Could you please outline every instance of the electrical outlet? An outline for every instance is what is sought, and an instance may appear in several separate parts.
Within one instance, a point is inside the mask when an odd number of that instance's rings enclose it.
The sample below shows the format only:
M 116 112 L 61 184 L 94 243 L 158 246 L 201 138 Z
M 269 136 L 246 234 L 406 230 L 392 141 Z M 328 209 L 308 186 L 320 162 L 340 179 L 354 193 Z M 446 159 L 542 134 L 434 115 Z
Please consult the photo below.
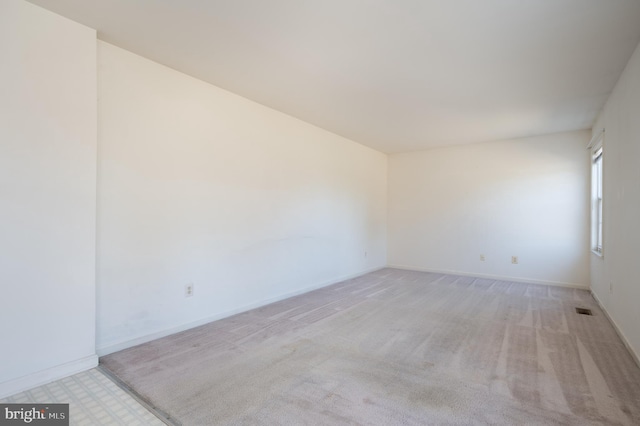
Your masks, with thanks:
M 185 297 L 192 297 L 194 293 L 194 287 L 193 283 L 188 283 L 190 284 L 185 285 Z
M 514 264 L 518 264 L 518 257 L 516 256 L 512 256 L 511 259 L 511 263 Z
M 484 254 L 480 254 L 480 261 L 484 261 L 483 262 L 485 261 L 485 256 Z

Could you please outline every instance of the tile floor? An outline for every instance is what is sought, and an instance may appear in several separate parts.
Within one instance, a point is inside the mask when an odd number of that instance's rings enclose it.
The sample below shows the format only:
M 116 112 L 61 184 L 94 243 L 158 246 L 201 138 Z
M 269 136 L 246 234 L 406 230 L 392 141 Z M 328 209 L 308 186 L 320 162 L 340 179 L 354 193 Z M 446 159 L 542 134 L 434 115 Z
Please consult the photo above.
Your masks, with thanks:
M 96 368 L 2 399 L 0 403 L 70 403 L 70 425 L 85 426 L 119 425 L 136 426 L 162 426 L 166 424 L 154 415 L 129 394 L 117 385 L 98 369 Z

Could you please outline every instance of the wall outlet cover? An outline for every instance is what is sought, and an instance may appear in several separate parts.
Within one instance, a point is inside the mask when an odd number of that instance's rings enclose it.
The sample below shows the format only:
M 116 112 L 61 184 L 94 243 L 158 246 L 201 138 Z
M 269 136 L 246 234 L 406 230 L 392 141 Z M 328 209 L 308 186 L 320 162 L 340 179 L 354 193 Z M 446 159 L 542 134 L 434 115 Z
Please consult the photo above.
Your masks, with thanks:
M 192 283 L 188 283 L 190 284 L 185 285 L 185 297 L 192 297 L 194 292 L 194 286 Z

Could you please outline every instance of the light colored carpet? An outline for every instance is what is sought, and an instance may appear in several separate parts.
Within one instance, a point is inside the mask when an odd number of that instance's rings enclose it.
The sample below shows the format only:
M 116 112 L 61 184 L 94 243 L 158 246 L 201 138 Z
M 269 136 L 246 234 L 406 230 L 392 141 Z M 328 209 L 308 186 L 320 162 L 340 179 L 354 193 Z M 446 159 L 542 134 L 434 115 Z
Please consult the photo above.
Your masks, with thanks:
M 535 424 L 640 424 L 640 371 L 588 291 L 391 269 L 377 272 L 103 357 L 103 364 L 145 398 L 185 425 L 310 425 Z M 575 307 L 591 308 L 594 316 L 577 315 Z

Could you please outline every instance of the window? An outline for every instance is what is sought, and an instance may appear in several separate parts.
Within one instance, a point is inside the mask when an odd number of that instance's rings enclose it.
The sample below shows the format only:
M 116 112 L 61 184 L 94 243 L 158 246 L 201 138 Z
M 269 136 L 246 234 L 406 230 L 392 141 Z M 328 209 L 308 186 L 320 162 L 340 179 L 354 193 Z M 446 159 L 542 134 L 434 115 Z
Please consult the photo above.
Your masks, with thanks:
M 603 255 L 603 148 L 602 144 L 603 136 L 602 132 L 592 146 L 592 197 L 592 208 L 591 219 L 592 223 L 591 238 L 591 248 L 593 252 L 601 256 Z

